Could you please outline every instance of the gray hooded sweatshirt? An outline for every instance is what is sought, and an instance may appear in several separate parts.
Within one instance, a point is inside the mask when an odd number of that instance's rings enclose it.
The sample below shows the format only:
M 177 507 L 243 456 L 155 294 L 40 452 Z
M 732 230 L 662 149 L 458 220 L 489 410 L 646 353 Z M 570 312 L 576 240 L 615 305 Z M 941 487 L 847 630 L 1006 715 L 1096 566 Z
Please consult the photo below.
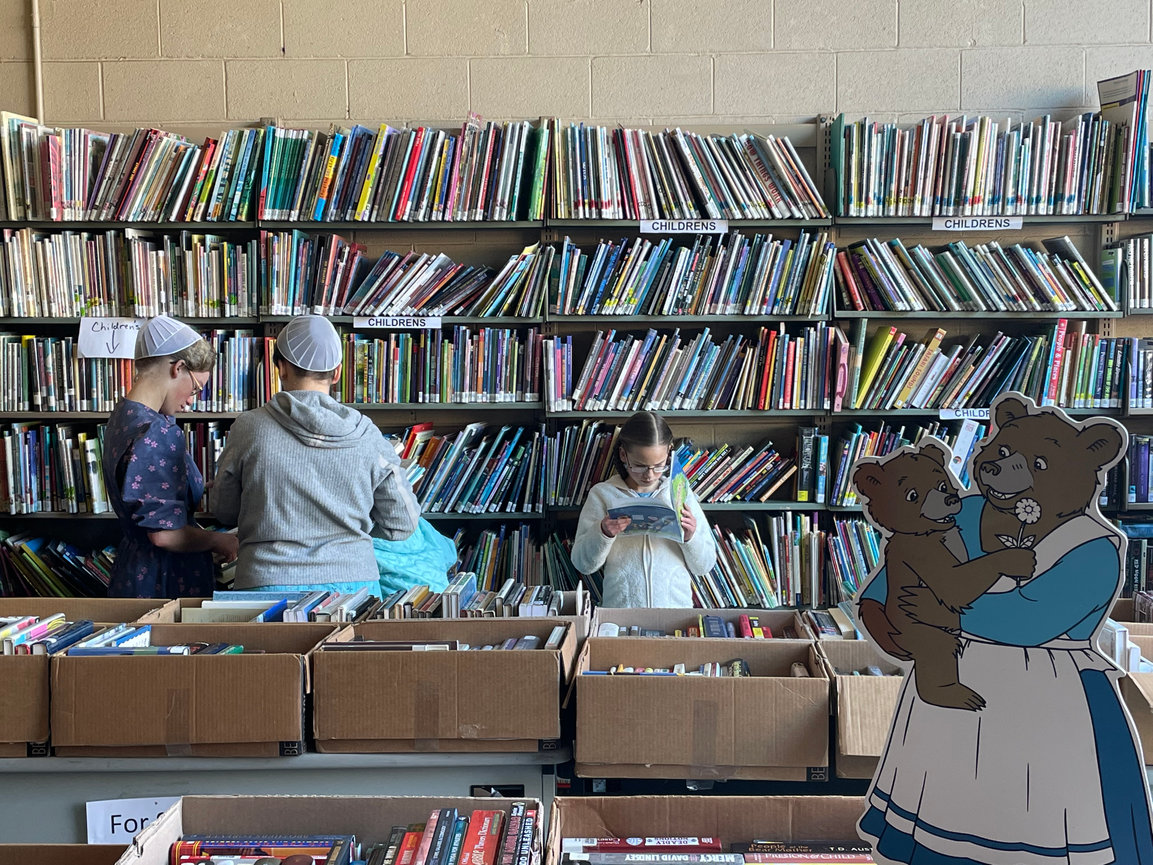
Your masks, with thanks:
M 235 583 L 237 588 L 290 584 L 304 586 L 327 583 L 377 580 L 378 573 L 370 532 L 394 541 L 409 537 L 418 527 L 420 508 L 394 450 L 369 418 L 323 393 L 312 391 L 279 392 L 261 408 L 241 414 L 231 427 L 211 493 L 212 513 L 224 524 L 238 526 L 239 547 Z

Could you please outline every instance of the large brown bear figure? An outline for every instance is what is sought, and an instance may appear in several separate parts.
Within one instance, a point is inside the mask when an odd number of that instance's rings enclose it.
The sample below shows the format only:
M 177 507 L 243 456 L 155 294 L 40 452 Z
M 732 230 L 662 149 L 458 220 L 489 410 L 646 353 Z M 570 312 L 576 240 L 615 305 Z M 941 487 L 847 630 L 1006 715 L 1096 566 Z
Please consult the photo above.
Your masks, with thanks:
M 959 611 L 1004 576 L 1023 577 L 1031 575 L 1036 558 L 1029 548 L 1006 549 L 969 561 L 954 519 L 962 506 L 953 477 L 945 468 L 949 454 L 936 442 L 926 442 L 917 450 L 903 449 L 883 460 L 857 462 L 852 481 L 865 502 L 867 516 L 886 536 L 884 557 L 889 591 L 884 613 L 891 630 L 899 632 L 903 657 L 915 662 L 915 682 L 922 701 L 943 707 L 976 710 L 984 706 L 983 698 L 958 680 L 957 666 Z M 918 586 L 927 586 L 943 607 L 944 628 L 916 622 L 899 608 L 906 591 Z

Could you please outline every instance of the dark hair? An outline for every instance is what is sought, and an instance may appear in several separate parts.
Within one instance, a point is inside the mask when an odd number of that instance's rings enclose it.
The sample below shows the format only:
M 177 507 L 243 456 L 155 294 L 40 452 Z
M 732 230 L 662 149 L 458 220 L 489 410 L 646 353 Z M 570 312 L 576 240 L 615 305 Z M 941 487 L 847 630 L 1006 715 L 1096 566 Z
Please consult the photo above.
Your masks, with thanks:
M 627 450 L 633 447 L 669 446 L 673 445 L 673 434 L 667 423 L 656 412 L 642 411 L 634 414 L 623 424 L 617 438 L 617 448 L 614 452 L 613 457 L 615 468 L 622 479 L 627 478 L 627 472 L 620 456 L 620 448 Z
M 280 351 L 279 346 L 274 344 L 273 361 L 274 365 L 282 362 L 287 364 L 294 372 L 298 377 L 319 382 L 331 382 L 335 368 L 325 371 L 316 371 L 306 370 L 289 361 Z

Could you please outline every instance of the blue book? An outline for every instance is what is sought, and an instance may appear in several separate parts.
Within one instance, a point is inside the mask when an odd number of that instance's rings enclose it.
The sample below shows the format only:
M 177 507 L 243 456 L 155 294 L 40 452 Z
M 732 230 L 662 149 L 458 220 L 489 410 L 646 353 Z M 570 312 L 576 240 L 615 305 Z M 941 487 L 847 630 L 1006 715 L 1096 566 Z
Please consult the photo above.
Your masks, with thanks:
M 186 645 L 178 646 L 74 646 L 68 649 L 66 653 L 69 657 L 82 656 L 134 656 L 157 655 L 187 655 L 191 653 L 191 647 Z
M 265 610 L 253 617 L 250 621 L 255 623 L 264 622 L 282 622 L 285 611 L 288 605 L 287 599 L 281 598 L 275 602 Z

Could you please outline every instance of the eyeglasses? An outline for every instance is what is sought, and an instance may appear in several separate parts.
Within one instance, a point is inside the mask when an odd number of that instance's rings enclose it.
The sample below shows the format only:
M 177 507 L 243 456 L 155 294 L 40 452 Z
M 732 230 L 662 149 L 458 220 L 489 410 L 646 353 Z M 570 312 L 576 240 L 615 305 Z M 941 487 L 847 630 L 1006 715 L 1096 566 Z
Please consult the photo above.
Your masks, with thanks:
M 670 470 L 670 462 L 666 462 L 658 465 L 632 465 L 626 457 L 623 461 L 625 467 L 628 472 L 636 476 L 642 476 L 650 472 L 660 475 Z
M 185 371 L 193 382 L 196 387 L 197 392 L 205 390 L 208 384 L 209 377 L 206 376 L 203 382 L 198 381 L 190 368 L 186 364 Z M 181 360 L 175 360 L 170 363 L 174 365 Z

